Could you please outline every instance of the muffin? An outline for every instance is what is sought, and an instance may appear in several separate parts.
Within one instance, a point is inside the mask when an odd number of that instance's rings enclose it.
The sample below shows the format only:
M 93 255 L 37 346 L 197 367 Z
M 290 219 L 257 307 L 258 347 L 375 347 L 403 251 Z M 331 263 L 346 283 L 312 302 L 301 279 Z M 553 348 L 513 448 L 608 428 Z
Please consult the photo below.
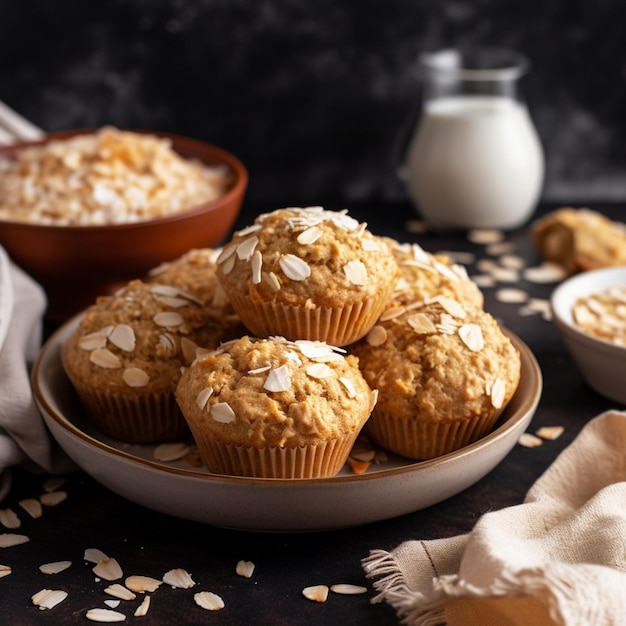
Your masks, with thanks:
M 230 318 L 236 315 L 216 275 L 217 260 L 222 248 L 200 248 L 191 250 L 173 261 L 165 262 L 149 271 L 147 282 L 175 286 L 191 294 L 205 305 L 215 317 Z
M 176 390 L 176 396 L 206 467 L 213 473 L 263 478 L 306 478 L 329 477 L 336 475 L 345 463 L 355 440 L 371 412 L 376 396 L 364 379 L 354 356 L 344 356 L 341 349 L 323 343 L 305 340 L 291 341 L 278 337 L 263 339 L 244 336 L 236 340 L 225 343 L 216 350 L 198 358 L 190 367 L 184 369 Z
M 210 315 L 206 308 L 190 294 L 171 286 L 150 284 L 137 280 L 129 283 L 114 295 L 101 297 L 87 309 L 75 331 L 64 344 L 62 355 L 63 366 L 85 410 L 87 418 L 103 433 L 125 442 L 144 443 L 165 441 L 189 435 L 189 430 L 177 404 L 174 393 L 182 367 L 194 361 L 198 347 L 213 349 L 223 340 L 232 338 L 232 330 Z
M 366 225 L 341 212 L 325 210 L 321 207 L 282 209 L 258 216 L 253 225 L 235 233 L 231 242 L 225 246 L 217 261 L 217 275 L 233 307 L 251 333 L 260 337 L 277 335 L 292 339 L 305 339 L 323 341 L 336 346 L 347 345 L 364 336 L 375 322 L 389 297 L 400 274 L 394 258 L 384 241 L 367 230 Z
M 419 300 L 424 300 L 438 296 L 448 297 L 477 308 L 482 308 L 484 303 L 484 297 L 477 285 L 470 279 L 464 266 L 452 262 L 448 256 L 441 254 L 432 254 L 425 251 L 416 243 L 400 243 L 390 238 L 384 238 L 396 260 L 401 274 L 388 306 L 400 306 Z
M 520 355 L 490 314 L 446 297 L 437 297 L 430 300 L 387 311 L 364 339 L 351 347 L 351 352 L 359 357 L 359 365 L 367 382 L 379 392 L 378 401 L 367 424 L 367 433 L 383 448 L 409 458 L 419 460 L 433 458 L 458 449 L 480 438 L 490 431 L 515 392 L 520 379 Z

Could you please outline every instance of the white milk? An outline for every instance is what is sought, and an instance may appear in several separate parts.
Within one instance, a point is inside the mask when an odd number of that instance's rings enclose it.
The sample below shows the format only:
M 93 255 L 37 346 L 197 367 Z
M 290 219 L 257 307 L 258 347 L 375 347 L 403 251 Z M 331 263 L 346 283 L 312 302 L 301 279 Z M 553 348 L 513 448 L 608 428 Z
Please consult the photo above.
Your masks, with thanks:
M 544 173 L 544 159 L 541 144 L 525 105 L 511 98 L 496 96 L 453 96 L 427 101 L 408 153 L 408 190 L 413 200 L 424 217 L 436 225 L 455 228 L 512 228 L 520 225 L 531 216 L 539 199 Z

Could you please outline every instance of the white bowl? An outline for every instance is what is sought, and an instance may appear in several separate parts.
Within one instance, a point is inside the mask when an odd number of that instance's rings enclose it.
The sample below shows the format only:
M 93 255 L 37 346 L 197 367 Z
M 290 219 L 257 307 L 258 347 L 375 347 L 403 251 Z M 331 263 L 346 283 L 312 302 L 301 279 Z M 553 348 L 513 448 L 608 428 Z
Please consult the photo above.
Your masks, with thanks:
M 554 321 L 561 333 L 564 342 L 585 380 L 595 391 L 608 398 L 621 404 L 626 404 L 626 348 L 583 332 L 574 323 L 572 315 L 572 307 L 579 298 L 602 292 L 614 287 L 626 287 L 626 267 L 616 267 L 584 272 L 568 279 L 555 289 L 551 297 L 551 303 Z

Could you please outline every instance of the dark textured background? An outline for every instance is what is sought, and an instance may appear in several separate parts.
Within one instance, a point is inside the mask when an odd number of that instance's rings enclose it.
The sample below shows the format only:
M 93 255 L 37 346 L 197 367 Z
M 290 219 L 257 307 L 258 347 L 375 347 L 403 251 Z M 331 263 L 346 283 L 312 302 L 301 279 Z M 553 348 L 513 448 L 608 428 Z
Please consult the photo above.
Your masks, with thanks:
M 420 52 L 465 42 L 511 46 L 530 56 L 533 67 L 523 86 L 547 154 L 547 175 L 543 199 L 577 203 L 605 200 L 621 202 L 626 196 L 626 32 L 626 4 L 604 0 L 380 0 L 19 0 L 4 0 L 0 5 L 0 98 L 46 130 L 110 125 L 167 130 L 208 140 L 237 153 L 249 167 L 251 178 L 248 200 L 273 205 L 397 201 L 408 197 L 396 173 L 419 104 L 420 88 L 415 76 L 415 59 Z

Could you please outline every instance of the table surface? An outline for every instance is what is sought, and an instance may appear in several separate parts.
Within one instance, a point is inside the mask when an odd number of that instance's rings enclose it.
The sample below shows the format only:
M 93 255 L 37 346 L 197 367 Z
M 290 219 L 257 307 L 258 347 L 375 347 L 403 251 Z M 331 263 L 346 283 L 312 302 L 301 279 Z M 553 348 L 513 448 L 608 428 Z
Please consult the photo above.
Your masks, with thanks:
M 160 578 L 169 569 L 182 568 L 190 572 L 196 584 L 193 589 L 175 589 L 164 584 L 152 594 L 150 609 L 141 624 L 293 624 L 387 625 L 397 623 L 395 614 L 387 604 L 373 604 L 372 581 L 366 580 L 360 561 L 374 549 L 391 550 L 404 540 L 448 537 L 469 531 L 484 512 L 520 503 L 528 489 L 590 419 L 609 408 L 621 408 L 588 389 L 568 355 L 554 325 L 540 314 L 522 316 L 519 304 L 499 302 L 496 292 L 503 287 L 522 288 L 534 298 L 548 299 L 555 284 L 534 284 L 521 280 L 515 284 L 500 282 L 496 287 L 484 288 L 486 310 L 523 340 L 535 354 L 543 373 L 543 394 L 529 430 L 556 425 L 565 427 L 562 436 L 533 449 L 517 445 L 490 473 L 463 492 L 429 508 L 396 518 L 351 528 L 313 533 L 260 533 L 223 529 L 172 517 L 146 509 L 111 492 L 82 471 L 64 475 L 67 499 L 55 507 L 45 507 L 43 517 L 32 520 L 17 504 L 23 498 L 38 497 L 50 476 L 15 469 L 12 490 L 0 507 L 20 512 L 21 528 L 1 531 L 28 535 L 30 542 L 0 550 L 0 564 L 11 566 L 12 574 L 0 579 L 0 614 L 11 625 L 33 624 L 86 623 L 85 612 L 94 607 L 107 608 L 106 581 L 98 580 L 83 557 L 86 548 L 97 548 L 118 560 L 125 574 L 139 574 Z M 432 253 L 443 250 L 472 253 L 477 260 L 489 257 L 485 246 L 469 242 L 465 233 L 437 232 L 414 234 L 406 226 L 417 218 L 408 205 L 381 205 L 349 209 L 351 215 L 369 224 L 371 231 L 403 241 L 417 242 Z M 367 594 L 348 596 L 332 594 L 324 604 L 304 599 L 302 589 L 310 585 L 348 583 L 367 586 Z M 529 267 L 539 263 L 526 227 L 508 233 L 506 239 L 514 243 L 514 253 L 523 257 Z M 67 590 L 68 598 L 51 610 L 41 610 L 31 604 L 31 596 L 42 588 Z M 196 606 L 192 595 L 200 590 L 213 591 L 223 598 L 226 608 L 213 614 Z M 51 577 L 38 571 L 41 564 L 64 560 L 73 562 L 68 569 Z M 255 563 L 254 575 L 249 579 L 235 575 L 235 566 L 240 559 Z M 125 613 L 130 624 L 141 598 L 120 603 L 116 610 Z M 614 219 L 626 220 L 626 210 L 618 206 L 595 207 Z M 259 211 L 246 206 L 236 226 L 247 225 Z M 536 215 L 557 208 L 543 204 Z M 474 264 L 467 264 L 471 275 L 478 273 Z

